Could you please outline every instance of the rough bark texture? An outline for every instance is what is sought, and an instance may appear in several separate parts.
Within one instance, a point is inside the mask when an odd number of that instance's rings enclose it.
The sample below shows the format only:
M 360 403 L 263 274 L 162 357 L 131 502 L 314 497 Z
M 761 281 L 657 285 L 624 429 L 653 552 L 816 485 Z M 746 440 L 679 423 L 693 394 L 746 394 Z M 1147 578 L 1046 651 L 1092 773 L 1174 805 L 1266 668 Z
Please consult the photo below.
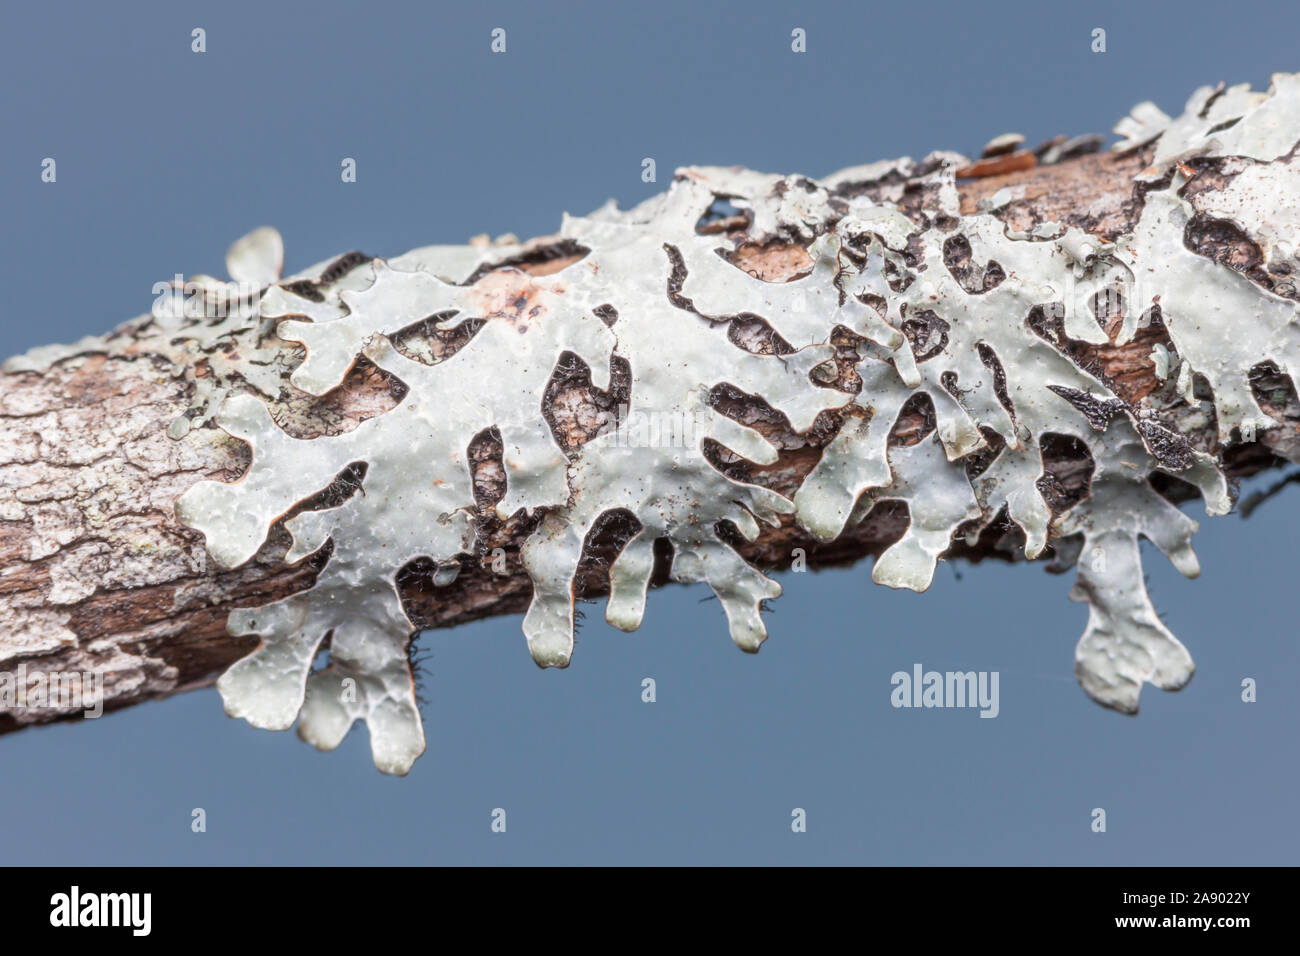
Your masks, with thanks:
M 167 426 L 190 407 L 191 383 L 145 349 L 137 354 L 69 358 L 43 371 L 0 374 L 0 501 L 0 598 L 0 662 L 11 671 L 105 671 L 105 707 L 113 709 L 208 684 L 255 643 L 226 633 L 226 617 L 233 607 L 265 604 L 311 586 L 322 557 L 285 565 L 286 533 L 274 534 L 254 562 L 231 572 L 212 571 L 200 536 L 176 522 L 175 499 L 199 479 L 234 480 L 250 462 L 247 447 L 216 429 L 196 429 L 182 442 L 167 437 Z M 1149 148 L 1120 157 L 1101 153 L 1029 168 L 1023 156 L 968 171 L 992 174 L 959 182 L 963 214 L 1005 187 L 1016 196 L 996 214 L 1016 230 L 1054 219 L 1107 240 L 1130 229 L 1142 207 L 1142 187 L 1132 180 L 1151 158 Z M 477 558 L 465 560 L 456 582 L 433 593 L 433 568 L 416 562 L 399 577 L 410 617 L 427 628 L 437 628 L 526 609 L 531 587 L 518 562 L 518 546 L 533 524 L 524 518 L 498 522 L 489 507 L 503 492 L 499 438 L 488 431 L 476 441 L 472 452 L 485 548 Z M 718 466 L 791 496 L 838 429 L 842 413 L 823 413 L 812 432 L 796 436 L 782 417 L 754 397 L 715 388 L 714 400 L 740 421 L 754 425 L 782 451 L 778 463 L 762 467 L 718 451 Z M 812 569 L 856 561 L 895 542 L 908 524 L 906 507 L 881 506 L 863 523 L 829 544 L 820 544 L 788 520 L 750 544 L 737 539 L 737 550 L 761 569 L 786 568 L 798 547 Z M 300 436 L 342 432 L 396 404 L 404 386 L 362 359 L 343 386 L 321 399 L 286 403 L 283 427 Z M 593 390 L 585 367 L 576 362 L 558 368 L 550 393 L 551 422 L 558 441 L 571 448 L 588 439 L 627 386 L 617 367 L 609 391 Z M 1127 346 L 1077 347 L 1076 362 L 1095 368 L 1121 399 L 1140 403 L 1158 387 L 1149 353 L 1164 331 L 1156 321 Z M 1052 509 L 1057 513 L 1087 493 L 1090 463 L 1071 447 L 1046 448 Z M 781 282 L 806 268 L 809 256 L 800 245 L 740 245 L 736 263 L 762 279 Z M 597 531 L 577 589 L 582 598 L 607 591 L 606 566 L 634 527 L 614 514 Z M 1226 457 L 1227 473 L 1238 478 L 1281 463 L 1294 441 L 1294 427 L 1261 434 L 1257 442 L 1232 447 Z M 1256 384 L 1268 411 L 1283 421 L 1300 419 L 1286 379 L 1262 371 Z M 564 244 L 541 239 L 515 265 L 538 274 L 555 271 L 576 257 Z M 1012 560 L 1015 553 L 998 544 L 1010 523 L 986 529 L 976 545 L 955 544 L 951 557 Z M 782 344 L 760 323 L 736 319 L 730 336 L 753 351 L 781 350 Z M 930 408 L 918 401 L 901 417 L 892 441 L 916 442 L 932 425 Z M 0 731 L 75 715 L 50 708 L 0 714 Z M 1215 258 L 1249 273 L 1250 259 L 1226 242 Z M 926 197 L 894 182 L 904 213 L 923 208 Z M 426 332 L 423 348 L 455 347 L 454 332 Z M 856 357 L 846 340 L 839 375 L 851 381 Z M 356 476 L 344 474 L 326 494 L 345 497 Z M 720 232 L 745 228 L 743 220 L 721 219 L 710 227 Z M 1212 422 L 1199 432 L 1202 447 L 1217 449 Z M 506 573 L 493 570 L 494 548 L 506 554 Z M 1182 491 L 1173 480 L 1163 491 L 1176 499 Z

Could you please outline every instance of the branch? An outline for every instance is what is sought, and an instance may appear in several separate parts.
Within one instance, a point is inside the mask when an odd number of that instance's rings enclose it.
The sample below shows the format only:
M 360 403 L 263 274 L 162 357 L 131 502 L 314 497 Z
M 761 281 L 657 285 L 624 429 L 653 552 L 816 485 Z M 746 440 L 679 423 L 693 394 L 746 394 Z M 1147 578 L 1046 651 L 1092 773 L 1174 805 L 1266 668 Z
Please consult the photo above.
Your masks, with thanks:
M 195 276 L 110 334 L 10 359 L 0 382 L 0 572 L 0 731 L 81 715 L 86 701 L 48 692 L 58 675 L 85 674 L 109 710 L 208 684 L 218 675 L 228 712 L 269 728 L 292 725 L 318 747 L 335 747 L 355 718 L 367 720 L 379 768 L 402 774 L 424 748 L 408 657 L 415 632 L 523 610 L 530 651 L 542 666 L 568 665 L 575 600 L 608 596 L 611 624 L 637 627 L 647 585 L 704 580 L 719 594 L 736 644 L 754 651 L 767 635 L 760 611 L 781 590 L 764 572 L 845 564 L 874 554 L 876 582 L 924 591 L 939 559 L 1049 560 L 1061 572 L 1083 557 L 1074 596 L 1093 607 L 1075 662 L 1081 684 L 1100 703 L 1134 713 L 1143 681 L 1176 690 L 1192 676 L 1191 657 L 1158 620 L 1143 587 L 1136 539 L 1147 535 L 1186 573 L 1195 574 L 1191 521 L 1169 504 L 1202 495 L 1211 514 L 1230 510 L 1236 480 L 1300 457 L 1296 439 L 1295 231 L 1300 200 L 1296 79 L 1278 76 L 1270 93 L 1203 88 L 1176 120 L 1145 103 L 1116 128 L 1126 140 L 1102 155 L 1098 137 L 1058 138 L 1031 151 L 1003 136 L 976 162 L 952 152 L 851 168 L 819 181 L 708 167 L 679 170 L 670 191 L 625 213 L 607 206 L 550 237 L 429 247 L 386 261 L 353 252 L 281 281 L 279 234 L 259 229 L 230 249 L 230 282 Z

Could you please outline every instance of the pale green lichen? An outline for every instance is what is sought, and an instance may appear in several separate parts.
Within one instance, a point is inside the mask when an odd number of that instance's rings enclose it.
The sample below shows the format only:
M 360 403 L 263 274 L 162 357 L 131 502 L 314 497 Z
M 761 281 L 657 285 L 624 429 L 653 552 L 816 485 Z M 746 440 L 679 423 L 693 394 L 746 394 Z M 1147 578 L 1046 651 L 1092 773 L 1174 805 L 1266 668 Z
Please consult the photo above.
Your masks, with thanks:
M 1017 548 L 1033 559 L 1054 543 L 1058 567 L 1079 562 L 1074 597 L 1090 604 L 1089 623 L 1075 654 L 1082 687 L 1103 704 L 1133 712 L 1143 682 L 1175 690 L 1192 676 L 1191 656 L 1158 619 L 1143 584 L 1138 537 L 1150 538 L 1185 575 L 1198 572 L 1189 541 L 1196 525 L 1156 492 L 1148 479 L 1159 470 L 1198 487 L 1212 515 L 1232 506 L 1221 465 L 1152 411 L 1123 402 L 1102 378 L 1071 360 L 1065 342 L 1125 344 L 1158 312 L 1170 339 L 1151 351 L 1167 399 L 1199 413 L 1197 376 L 1209 385 L 1221 443 L 1275 424 L 1251 397 L 1249 370 L 1268 361 L 1294 378 L 1300 368 L 1296 303 L 1188 247 L 1187 223 L 1200 212 L 1233 222 L 1277 264 L 1300 248 L 1290 153 L 1300 135 L 1300 82 L 1277 76 L 1269 93 L 1203 88 L 1177 120 L 1145 103 L 1118 127 L 1125 151 L 1156 143 L 1140 217 L 1130 234 L 1101 238 L 1051 222 L 1015 233 L 993 214 L 1015 198 L 1002 191 L 973 215 L 961 214 L 954 172 L 968 160 L 951 152 L 851 168 L 819 181 L 710 166 L 679 171 L 669 191 L 623 213 L 610 204 L 583 218 L 566 218 L 561 238 L 586 253 L 546 277 L 494 266 L 524 250 L 516 241 L 417 250 L 390 261 L 372 260 L 324 280 L 326 264 L 308 270 L 311 289 L 287 280 L 240 300 L 238 316 L 222 323 L 154 318 L 161 352 L 183 361 L 175 342 L 210 346 L 234 336 L 252 347 L 219 372 L 191 426 L 224 398 L 216 424 L 252 447 L 252 467 L 238 483 L 200 482 L 178 501 L 180 519 L 204 533 L 213 562 L 226 569 L 250 560 L 281 518 L 358 462 L 367 467 L 359 491 L 341 504 L 292 517 L 290 561 L 333 545 L 314 588 L 271 605 L 232 613 L 231 632 L 258 635 L 262 644 L 218 682 L 228 710 L 266 728 L 292 724 L 317 747 L 335 747 L 358 717 L 368 723 L 376 765 L 403 774 L 425 746 L 406 651 L 415 627 L 403 610 L 394 576 L 415 557 L 432 558 L 441 587 L 477 547 L 468 447 L 477 434 L 497 429 L 507 487 L 496 514 L 536 513 L 540 519 L 521 552 L 535 591 L 523 628 L 537 663 L 565 667 L 573 650 L 575 576 L 594 526 L 612 511 L 631 513 L 641 526 L 611 565 L 607 621 L 626 630 L 641 624 L 658 539 L 672 544 L 674 580 L 707 582 L 719 598 L 737 645 L 755 651 L 767 635 L 760 610 L 781 588 L 741 558 L 718 529 L 725 524 L 752 541 L 760 524 L 790 516 L 820 539 L 833 539 L 885 500 L 905 503 L 910 527 L 875 563 L 876 582 L 923 592 L 956 535 L 971 540 L 1005 515 L 1018 530 Z M 777 460 L 777 451 L 760 433 L 718 412 L 709 395 L 724 384 L 759 398 L 803 433 L 823 411 L 845 408 L 843 425 L 793 499 L 722 473 L 705 454 L 707 439 L 758 465 Z M 318 396 L 337 387 L 362 355 L 408 387 L 400 403 L 345 434 L 297 440 L 277 427 L 267 404 L 292 366 L 291 387 Z M 630 367 L 630 402 L 618 426 L 567 452 L 555 441 L 543 405 L 547 382 L 566 351 L 585 362 L 595 388 L 607 388 L 616 360 Z M 751 241 L 800 242 L 812 258 L 807 272 L 786 283 L 764 282 L 732 264 L 733 243 L 696 225 L 720 199 L 743 212 Z M 1042 440 L 1063 435 L 1088 448 L 1094 467 L 1089 495 L 1057 515 L 1045 497 Z M 421 322 L 446 330 L 470 318 L 483 325 L 450 357 L 400 355 L 389 338 Z M 262 231 L 232 248 L 229 271 L 237 282 L 269 284 L 279 273 L 279 240 Z M 1239 180 L 1194 200 L 1179 195 L 1187 160 L 1236 157 Z M 755 355 L 727 339 L 726 323 L 736 316 L 760 317 L 793 352 Z M 857 336 L 857 394 L 821 385 L 834 334 Z M 919 400 L 934 409 L 934 435 L 905 446 L 890 439 L 902 409 Z M 628 424 L 639 416 L 687 425 L 684 442 L 629 439 Z M 306 351 L 300 365 L 255 347 L 269 327 Z M 1096 303 L 1118 287 L 1125 293 L 1124 321 L 1108 334 Z M 331 665 L 313 671 L 313 659 L 329 634 Z M 929 199 L 904 210 L 901 181 Z M 1270 212 L 1268 200 L 1280 188 L 1290 204 Z M 28 356 L 26 368 L 71 352 Z M 1034 325 L 1032 315 L 1056 323 L 1058 334 Z

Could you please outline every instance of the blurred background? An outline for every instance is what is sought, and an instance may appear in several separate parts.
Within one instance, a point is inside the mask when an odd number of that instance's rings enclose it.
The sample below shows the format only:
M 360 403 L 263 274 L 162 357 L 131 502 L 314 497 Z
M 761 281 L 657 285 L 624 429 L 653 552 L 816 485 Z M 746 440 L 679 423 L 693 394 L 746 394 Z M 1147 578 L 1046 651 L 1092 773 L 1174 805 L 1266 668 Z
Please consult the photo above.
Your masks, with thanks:
M 601 606 L 590 606 L 571 668 L 541 672 L 530 661 L 516 616 L 421 636 L 426 752 L 405 780 L 376 773 L 361 725 L 333 755 L 227 718 L 212 688 L 106 717 L 0 737 L 0 862 L 10 865 L 144 863 L 247 864 L 511 863 L 1285 864 L 1297 861 L 1295 734 L 1300 723 L 1293 586 L 1299 493 L 1271 500 L 1251 518 L 1204 519 L 1196 542 L 1204 574 L 1190 583 L 1145 545 L 1150 590 L 1167 623 L 1192 652 L 1200 672 L 1179 694 L 1145 688 L 1140 717 L 1126 718 L 1091 703 L 1072 678 L 1072 655 L 1087 609 L 1066 599 L 1072 576 L 1051 577 L 1038 566 L 942 566 L 926 595 L 872 586 L 869 561 L 851 570 L 784 575 L 761 654 L 746 656 L 731 646 L 720 607 L 701 586 L 653 593 L 643 628 L 630 636 L 606 627 Z M 1299 70 L 1296 11 L 1271 4 L 996 3 L 939 7 L 850 3 L 461 4 L 371 2 L 343 5 L 223 3 L 9 4 L 0 9 L 0 206 L 4 211 L 0 354 L 99 332 L 149 309 L 152 285 L 177 273 L 223 275 L 226 245 L 257 225 L 276 225 L 286 238 L 286 273 L 352 249 L 390 257 L 422 244 L 463 242 L 474 233 L 540 235 L 613 197 L 626 207 L 664 188 L 680 164 L 731 164 L 818 176 L 852 164 L 946 148 L 974 155 L 993 135 L 1016 130 L 1033 145 L 1057 133 L 1105 132 L 1143 98 L 1176 115 L 1196 86 L 1224 81 L 1266 87 L 1271 72 Z M 892 709 L 890 675 L 920 662 L 926 669 L 1000 671 L 1001 711 Z M 57 183 L 40 182 L 42 158 L 56 158 Z M 507 810 L 507 833 L 490 832 L 493 808 Z M 342 158 L 356 159 L 357 182 L 340 182 Z M 1242 679 L 1258 681 L 1258 702 L 1242 703 Z M 506 53 L 490 52 L 491 30 L 506 30 Z M 641 182 L 643 158 L 655 159 L 658 183 Z M 642 678 L 656 680 L 657 702 L 641 702 Z M 807 833 L 791 832 L 792 809 L 806 810 Z M 205 809 L 207 832 L 191 833 L 192 809 Z M 191 52 L 192 29 L 206 30 L 206 53 Z M 792 29 L 806 30 L 806 53 L 791 52 Z M 1107 810 L 1107 833 L 1090 830 L 1096 807 Z M 1106 30 L 1106 52 L 1092 53 L 1094 28 Z

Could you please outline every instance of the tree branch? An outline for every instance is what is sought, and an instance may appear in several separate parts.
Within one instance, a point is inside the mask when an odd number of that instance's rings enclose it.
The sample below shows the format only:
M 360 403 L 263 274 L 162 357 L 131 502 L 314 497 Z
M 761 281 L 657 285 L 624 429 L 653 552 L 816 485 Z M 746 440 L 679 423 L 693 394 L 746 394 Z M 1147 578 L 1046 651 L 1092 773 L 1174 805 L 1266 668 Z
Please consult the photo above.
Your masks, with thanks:
M 325 490 L 285 510 L 251 561 L 223 571 L 208 553 L 214 542 L 178 520 L 176 502 L 201 481 L 234 482 L 250 472 L 255 452 L 212 421 L 229 395 L 257 394 L 280 429 L 295 438 L 340 437 L 406 401 L 410 386 L 368 352 L 357 358 L 341 384 L 316 397 L 289 382 L 307 354 L 299 341 L 279 337 L 260 293 L 278 277 L 261 271 L 273 241 L 264 232 L 232 252 L 231 265 L 257 288 L 251 293 L 199 278 L 201 301 L 224 297 L 225 313 L 212 319 L 150 313 L 102 338 L 18 358 L 0 377 L 0 666 L 12 673 L 101 672 L 106 710 L 206 685 L 260 642 L 227 626 L 231 609 L 271 605 L 310 588 L 331 558 L 332 544 L 292 562 L 286 522 L 299 514 L 340 505 L 369 490 L 364 460 L 347 464 Z M 943 237 L 946 271 L 971 294 L 1023 279 L 974 251 L 964 224 L 990 219 L 1016 234 L 1087 235 L 1099 249 L 1134 235 L 1152 190 L 1177 194 L 1194 208 L 1187 247 L 1218 269 L 1234 273 L 1276 301 L 1295 303 L 1296 294 L 1266 243 L 1224 212 L 1229 185 L 1253 163 L 1208 147 L 1171 160 L 1158 156 L 1173 134 L 1145 138 L 1128 130 L 1134 145 L 1119 153 L 1090 152 L 1096 143 L 1059 140 L 974 164 L 946 158 L 850 170 L 808 187 L 824 189 L 830 213 L 801 224 L 780 210 L 767 222 L 761 201 L 701 221 L 700 235 L 714 237 L 733 265 L 768 284 L 787 284 L 814 269 L 816 244 L 849 209 L 897 208 L 915 227 L 905 247 L 882 250 L 925 281 L 923 244 Z M 1294 460 L 1300 410 L 1287 372 L 1262 354 L 1249 384 L 1271 427 L 1225 435 L 1206 381 L 1157 375 L 1158 351 L 1176 352 L 1159 297 L 1134 332 L 1135 301 L 1090 300 L 1103 335 L 1092 343 L 1069 336 L 1051 307 L 1004 319 L 1030 328 L 1114 396 L 1101 411 L 1075 396 L 1083 415 L 1157 417 L 1185 449 L 1216 459 L 1233 480 Z M 478 432 L 466 450 L 475 501 L 473 552 L 458 558 L 453 582 L 446 558 L 412 560 L 396 576 L 404 613 L 417 628 L 438 628 L 527 609 L 534 590 L 519 553 L 547 511 L 519 511 L 503 520 L 494 509 L 508 491 L 500 428 Z M 457 250 L 464 288 L 507 290 L 520 299 L 448 328 L 434 314 L 388 335 L 399 354 L 426 364 L 455 356 L 486 321 L 524 320 L 529 277 L 569 275 L 588 253 L 569 236 L 479 244 Z M 712 466 L 735 482 L 758 484 L 793 500 L 835 436 L 873 419 L 863 404 L 823 409 L 803 432 L 765 398 L 720 381 L 709 390 L 709 407 L 760 434 L 779 451 L 775 461 L 764 465 L 706 440 Z M 879 500 L 861 522 L 824 541 L 789 514 L 748 542 L 725 524 L 722 539 L 758 570 L 779 570 L 799 561 L 814 569 L 878 556 L 901 538 L 912 520 L 905 500 Z M 591 365 L 567 351 L 550 376 L 542 408 L 556 444 L 571 458 L 626 413 L 634 372 L 626 359 L 613 358 L 608 388 L 595 388 Z M 1039 488 L 1053 520 L 1046 558 L 1072 528 L 1060 519 L 1087 496 L 1097 473 L 1091 452 L 1067 435 L 1033 435 L 1043 454 Z M 606 512 L 589 533 L 572 589 L 579 599 L 608 594 L 610 566 L 642 525 L 628 511 Z M 1005 507 L 958 526 L 946 558 L 1023 560 L 1027 536 Z M 739 310 L 721 318 L 731 345 L 756 356 L 794 353 L 770 318 Z M 847 394 L 861 390 L 864 337 L 840 325 L 828 332 L 835 359 L 818 381 Z M 369 257 L 351 254 L 281 286 L 306 301 L 319 302 L 368 268 Z M 888 437 L 889 448 L 914 448 L 937 428 L 935 398 L 919 390 L 902 407 Z M 56 701 L 2 709 L 0 731 L 81 715 L 81 707 Z M 676 308 L 718 323 L 682 284 L 692 267 L 671 257 L 662 290 Z M 1138 430 L 1159 464 L 1151 485 L 1175 502 L 1198 493 Z M 919 363 L 939 327 L 916 308 L 897 317 Z M 977 479 L 1005 442 L 979 421 L 987 446 L 961 459 L 968 478 Z M 669 581 L 672 548 L 654 550 L 653 585 Z M 943 194 L 944 172 L 976 177 L 955 180 L 960 220 Z M 1021 373 L 1003 356 L 1002 388 Z M 619 308 L 610 328 L 644 318 Z M 1300 171 L 1289 154 L 1272 165 Z M 864 244 L 856 264 L 873 261 Z

